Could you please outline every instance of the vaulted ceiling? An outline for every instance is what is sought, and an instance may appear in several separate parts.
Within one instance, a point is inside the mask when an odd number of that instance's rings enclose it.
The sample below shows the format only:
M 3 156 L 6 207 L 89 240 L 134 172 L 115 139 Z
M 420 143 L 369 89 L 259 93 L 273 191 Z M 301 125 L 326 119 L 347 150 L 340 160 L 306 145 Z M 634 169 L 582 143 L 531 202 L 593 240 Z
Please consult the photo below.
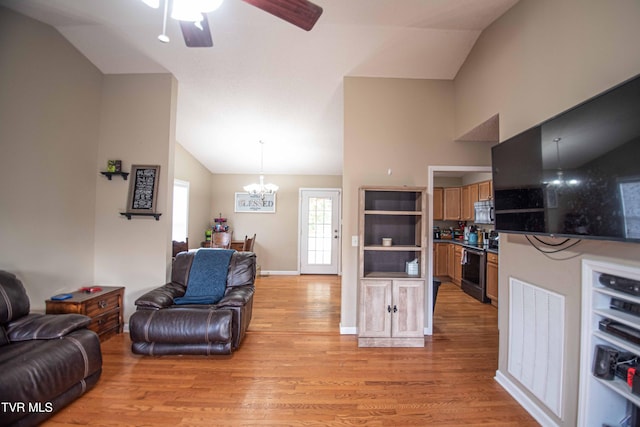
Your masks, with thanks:
M 177 117 L 177 141 L 214 173 L 255 173 L 260 161 L 259 140 L 264 141 L 264 171 L 268 174 L 342 174 L 343 136 L 343 76 L 435 79 L 453 79 L 482 31 L 519 0 L 314 0 L 324 11 L 314 28 L 307 32 L 239 0 L 225 0 L 219 10 L 207 14 L 214 45 L 210 48 L 186 48 L 177 21 L 169 20 L 167 30 L 171 43 L 163 44 L 156 39 L 162 30 L 163 10 L 150 8 L 140 0 L 0 0 L 0 4 L 52 25 L 105 74 L 124 73 L 172 73 L 179 82 Z

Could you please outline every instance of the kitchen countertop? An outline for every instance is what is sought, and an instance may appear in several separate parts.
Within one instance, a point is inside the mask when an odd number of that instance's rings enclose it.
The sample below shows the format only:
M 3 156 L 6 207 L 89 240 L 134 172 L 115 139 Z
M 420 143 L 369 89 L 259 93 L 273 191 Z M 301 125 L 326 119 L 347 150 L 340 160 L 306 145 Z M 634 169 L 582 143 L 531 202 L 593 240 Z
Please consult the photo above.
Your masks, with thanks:
M 491 248 L 484 244 L 470 244 L 468 241 L 456 239 L 435 239 L 433 243 L 451 243 L 470 248 L 475 249 L 483 250 L 487 252 L 498 254 L 500 250 Z

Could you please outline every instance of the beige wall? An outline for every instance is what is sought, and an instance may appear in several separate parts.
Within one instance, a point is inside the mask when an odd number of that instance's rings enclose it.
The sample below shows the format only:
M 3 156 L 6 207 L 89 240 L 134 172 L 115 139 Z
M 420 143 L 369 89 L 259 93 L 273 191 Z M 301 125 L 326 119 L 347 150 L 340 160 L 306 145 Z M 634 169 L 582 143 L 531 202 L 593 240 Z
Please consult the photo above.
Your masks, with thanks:
M 343 262 L 341 327 L 344 332 L 354 331 L 356 326 L 357 276 L 357 248 L 351 246 L 351 236 L 357 236 L 358 188 L 363 185 L 411 185 L 428 186 L 428 165 L 449 165 L 486 166 L 490 164 L 490 154 L 489 145 L 485 143 L 455 142 L 453 81 L 345 77 L 344 82 L 344 162 L 343 185 Z
M 105 170 L 108 159 L 117 158 L 123 160 L 123 170 L 128 171 L 133 164 L 160 165 L 160 178 L 158 192 L 157 211 L 163 214 L 158 221 L 150 217 L 138 217 L 128 220 L 119 213 L 125 211 L 130 180 L 126 181 L 115 178 L 111 181 L 103 178 L 97 181 L 96 192 L 95 262 L 95 283 L 125 285 L 125 320 L 133 313 L 135 299 L 145 292 L 166 282 L 171 253 L 172 198 L 175 136 L 175 108 L 177 96 L 177 82 L 170 74 L 138 74 L 133 75 L 105 75 L 103 85 L 98 158 L 94 165 L 95 170 Z
M 174 178 L 189 182 L 189 204 L 188 235 L 190 248 L 198 248 L 203 237 L 203 230 L 210 226 L 211 216 L 212 176 L 211 172 L 179 144 L 176 144 L 175 157 L 175 167 Z
M 44 310 L 44 300 L 54 294 L 73 289 L 94 281 L 94 232 L 97 172 L 96 167 L 102 74 L 53 28 L 0 7 L 0 146 L 2 160 L 0 170 L 0 268 L 17 274 L 25 284 L 34 310 Z
M 640 35 L 640 2 L 633 0 L 606 2 L 595 0 L 523 0 L 482 34 L 455 80 L 457 134 L 461 134 L 496 113 L 500 113 L 500 135 L 502 140 L 522 131 L 640 72 L 640 51 L 637 46 Z M 499 281 L 501 306 L 499 310 L 500 344 L 499 372 L 509 378 L 507 368 L 508 322 L 508 278 L 512 276 L 524 281 L 544 287 L 566 296 L 566 326 L 564 396 L 565 414 L 562 420 L 545 411 L 552 420 L 563 426 L 576 425 L 579 374 L 578 369 L 580 339 L 581 291 L 581 260 L 587 258 L 604 259 L 622 263 L 640 264 L 640 245 L 597 241 L 583 241 L 571 251 L 555 256 L 544 256 L 531 247 L 524 238 L 514 235 L 501 236 Z M 517 387 L 526 393 L 514 380 Z
M 243 240 L 244 236 L 256 234 L 255 251 L 262 271 L 291 273 L 299 271 L 298 256 L 298 232 L 299 188 L 342 188 L 342 180 L 340 176 L 308 175 L 265 175 L 265 183 L 273 183 L 279 186 L 276 198 L 276 213 L 234 213 L 235 192 L 242 192 L 243 186 L 258 181 L 258 174 L 213 174 L 212 179 L 212 202 L 210 210 L 210 226 L 214 219 L 220 215 L 228 219 L 228 224 L 233 231 L 233 240 Z M 201 232 L 201 238 L 204 237 L 204 228 Z
M 34 309 L 43 311 L 45 299 L 57 293 L 72 291 L 86 284 L 120 284 L 125 286 L 125 317 L 133 312 L 133 300 L 145 290 L 165 283 L 170 256 L 171 187 L 173 180 L 175 117 L 177 82 L 171 75 L 103 75 L 53 28 L 5 9 L 0 8 L 0 122 L 0 139 L 4 162 L 0 172 L 0 268 L 16 273 L 24 281 Z M 128 221 L 119 214 L 125 210 L 129 182 L 116 177 L 111 182 L 98 173 L 106 168 L 107 159 L 122 159 L 125 172 L 133 164 L 156 164 L 161 166 L 158 206 L 162 215 L 160 221 L 146 218 Z

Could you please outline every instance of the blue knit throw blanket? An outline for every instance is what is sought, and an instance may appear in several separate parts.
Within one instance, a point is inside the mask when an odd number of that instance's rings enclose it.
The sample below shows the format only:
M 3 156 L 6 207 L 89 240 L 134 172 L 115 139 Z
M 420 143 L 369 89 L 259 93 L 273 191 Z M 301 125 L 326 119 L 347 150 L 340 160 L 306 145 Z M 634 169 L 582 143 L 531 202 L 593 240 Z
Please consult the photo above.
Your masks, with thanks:
M 190 269 L 186 292 L 183 297 L 174 298 L 174 304 L 215 304 L 223 297 L 226 289 L 226 283 L 230 259 L 235 250 L 204 248 L 197 251 Z

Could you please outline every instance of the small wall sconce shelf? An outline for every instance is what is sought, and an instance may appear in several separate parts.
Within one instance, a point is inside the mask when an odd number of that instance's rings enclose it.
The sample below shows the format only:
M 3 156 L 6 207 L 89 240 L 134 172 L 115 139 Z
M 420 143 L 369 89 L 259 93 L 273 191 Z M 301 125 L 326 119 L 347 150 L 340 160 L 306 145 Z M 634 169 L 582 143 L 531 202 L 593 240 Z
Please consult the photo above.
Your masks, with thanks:
M 126 181 L 128 177 L 129 173 L 130 172 L 115 172 L 101 171 L 100 173 L 105 176 L 111 181 L 112 180 L 112 176 L 116 175 L 117 177 L 118 175 L 120 176 Z
M 127 217 L 128 220 L 131 220 L 133 216 L 153 216 L 157 222 L 158 220 L 159 222 L 159 217 L 163 214 L 159 213 L 141 213 L 125 212 L 121 212 L 120 215 Z

